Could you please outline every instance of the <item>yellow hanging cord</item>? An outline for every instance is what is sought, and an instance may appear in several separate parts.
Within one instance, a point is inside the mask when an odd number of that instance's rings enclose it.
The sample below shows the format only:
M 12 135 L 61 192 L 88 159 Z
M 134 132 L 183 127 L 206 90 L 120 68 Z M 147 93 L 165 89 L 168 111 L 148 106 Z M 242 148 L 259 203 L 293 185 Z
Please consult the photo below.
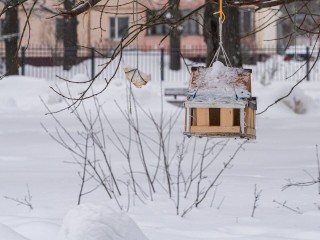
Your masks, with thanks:
M 226 17 L 223 11 L 223 4 L 222 0 L 219 0 L 219 11 L 212 14 L 219 14 L 219 47 L 216 52 L 209 66 L 212 66 L 213 63 L 218 60 L 220 52 L 222 52 L 223 56 L 224 56 L 225 60 L 227 66 L 232 67 L 232 65 L 230 59 L 229 59 L 225 50 L 223 47 L 223 38 L 222 40 L 223 34 L 222 35 L 223 22 L 225 21 Z
M 223 11 L 223 7 L 222 0 L 219 0 L 219 11 L 212 14 L 216 15 L 214 14 L 219 14 L 219 21 L 220 19 L 222 23 L 224 22 L 226 18 L 225 15 Z

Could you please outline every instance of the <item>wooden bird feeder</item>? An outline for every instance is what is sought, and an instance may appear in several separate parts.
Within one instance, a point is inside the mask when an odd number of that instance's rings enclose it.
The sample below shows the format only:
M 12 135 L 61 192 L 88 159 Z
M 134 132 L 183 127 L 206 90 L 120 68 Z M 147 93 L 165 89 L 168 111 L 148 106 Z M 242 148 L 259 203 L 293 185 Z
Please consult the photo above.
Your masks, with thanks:
M 256 139 L 256 129 L 255 131 L 256 118 L 255 118 L 257 106 L 256 98 L 251 96 L 251 75 L 252 71 L 248 69 L 225 67 L 220 61 L 211 68 L 197 67 L 191 67 L 191 79 L 187 99 L 184 104 L 185 108 L 185 129 L 184 134 L 188 136 L 211 137 L 224 137 Z

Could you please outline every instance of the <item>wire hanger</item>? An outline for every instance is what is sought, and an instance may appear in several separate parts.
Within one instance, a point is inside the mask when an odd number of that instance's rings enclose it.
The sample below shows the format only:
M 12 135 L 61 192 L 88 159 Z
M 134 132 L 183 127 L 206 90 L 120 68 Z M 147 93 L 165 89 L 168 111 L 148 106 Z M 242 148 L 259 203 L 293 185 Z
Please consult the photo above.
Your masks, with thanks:
M 219 14 L 219 46 L 209 66 L 210 67 L 212 67 L 213 63 L 218 60 L 220 53 L 221 52 L 222 52 L 225 62 L 228 67 L 232 67 L 231 61 L 230 60 L 223 46 L 223 36 L 222 32 L 223 28 L 223 24 L 226 18 L 226 17 L 223 11 L 223 5 L 222 0 L 219 0 L 219 11 L 212 14 Z

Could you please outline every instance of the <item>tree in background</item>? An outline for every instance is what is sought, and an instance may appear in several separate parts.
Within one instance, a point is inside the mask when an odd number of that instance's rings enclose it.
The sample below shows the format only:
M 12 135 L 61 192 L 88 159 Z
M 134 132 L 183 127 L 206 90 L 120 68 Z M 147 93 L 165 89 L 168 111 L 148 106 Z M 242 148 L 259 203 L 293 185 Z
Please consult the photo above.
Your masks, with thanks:
M 180 39 L 182 29 L 181 29 L 180 25 L 171 24 L 170 39 L 170 69 L 173 70 L 180 70 L 181 68 L 181 60 L 180 62 L 181 54 L 181 46 L 180 48 L 181 42 L 181 37 Z M 180 2 L 180 1 L 173 0 L 169 0 L 170 7 L 167 15 L 168 19 L 174 23 L 181 18 L 181 13 L 179 8 Z
M 18 14 L 19 12 L 18 7 L 24 3 L 28 5 L 28 0 L 21 1 L 17 0 L 0 0 L 3 5 L 3 9 L 0 11 L 0 15 L 5 14 L 4 22 L 3 27 L 3 33 L 5 40 L 6 63 L 6 67 L 7 75 L 15 75 L 19 74 L 18 42 L 19 38 L 19 25 Z M 78 22 L 76 16 L 63 15 L 62 36 L 61 36 L 64 48 L 63 67 L 64 70 L 69 70 L 73 65 L 77 64 L 77 26 Z M 60 15 L 60 10 L 58 11 L 49 6 L 42 1 L 37 1 L 39 9 L 52 14 L 56 14 Z M 74 0 L 63 0 L 64 11 L 70 11 L 75 7 L 76 1 Z M 28 14 L 28 10 L 33 12 L 33 8 L 24 7 L 24 14 Z
M 5 61 L 6 67 L 6 75 L 17 75 L 19 74 L 19 70 L 18 47 L 19 31 L 18 10 L 18 6 L 19 2 L 16 0 L 12 1 L 6 1 L 6 8 L 4 22 L 2 28 L 3 26 L 3 33 L 5 41 L 5 47 L 6 57 Z
M 241 45 L 240 42 L 240 32 L 239 15 L 239 11 L 237 7 L 232 6 L 228 6 L 224 8 L 224 12 L 227 17 L 226 18 L 225 22 L 223 24 L 223 44 L 229 58 L 233 67 L 242 67 Z
M 62 35 L 64 49 L 63 68 L 65 70 L 70 70 L 72 66 L 77 64 L 77 26 L 78 22 L 76 16 L 72 17 L 71 17 L 67 15 L 63 16 L 63 32 L 62 30 L 63 37 Z M 76 1 L 74 0 L 64 0 L 64 7 L 65 11 L 71 11 L 74 6 Z

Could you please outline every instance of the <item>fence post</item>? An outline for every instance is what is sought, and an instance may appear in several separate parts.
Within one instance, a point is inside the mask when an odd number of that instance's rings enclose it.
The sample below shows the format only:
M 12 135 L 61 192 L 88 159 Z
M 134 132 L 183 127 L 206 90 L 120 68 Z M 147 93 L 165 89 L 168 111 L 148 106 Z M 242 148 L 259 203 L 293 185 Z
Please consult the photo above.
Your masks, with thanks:
M 95 75 L 95 49 L 93 48 L 91 48 L 91 79 L 94 79 Z
M 21 49 L 21 75 L 24 76 L 25 76 L 25 56 L 26 48 L 23 46 Z
M 161 55 L 160 58 L 160 73 L 161 81 L 164 81 L 164 50 L 163 46 L 160 50 Z
M 311 56 L 309 56 L 309 52 L 310 50 L 308 46 L 307 45 L 306 50 L 307 57 L 306 59 L 307 63 L 306 61 L 306 67 L 307 81 L 311 80 L 310 79 L 310 75 L 309 73 L 310 69 L 310 65 L 309 64 Z

